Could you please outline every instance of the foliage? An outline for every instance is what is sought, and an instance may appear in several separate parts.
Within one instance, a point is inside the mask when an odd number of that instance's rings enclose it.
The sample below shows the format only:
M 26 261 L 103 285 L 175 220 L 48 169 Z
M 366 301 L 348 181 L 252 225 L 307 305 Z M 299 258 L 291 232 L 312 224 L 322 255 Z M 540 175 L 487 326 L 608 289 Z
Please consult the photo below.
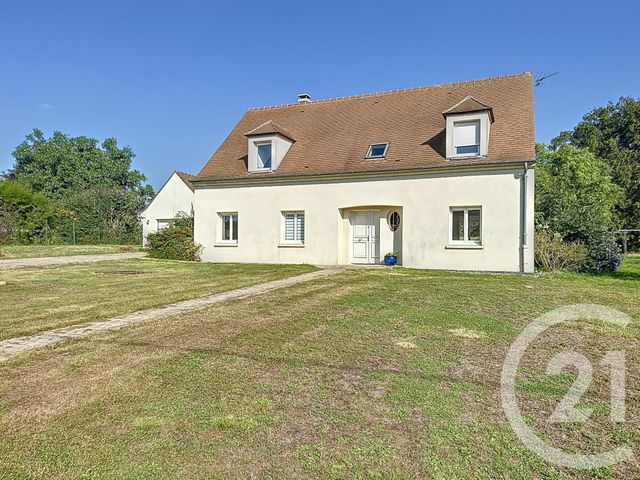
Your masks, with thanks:
M 585 246 L 581 243 L 577 242 L 570 243 L 562 241 L 557 235 L 553 235 L 543 231 L 537 231 L 535 237 L 535 262 L 537 267 L 543 270 L 548 271 L 562 270 L 575 272 L 583 270 L 587 259 L 587 254 Z
M 75 241 L 79 243 L 139 243 L 141 236 L 141 227 L 138 218 L 138 213 L 143 207 L 139 196 L 132 192 L 119 188 L 94 187 L 74 194 L 62 200 L 65 210 L 74 213 L 61 220 L 58 224 L 58 229 L 61 239 L 67 242 L 71 241 L 75 230 Z
M 1 180 L 0 185 L 0 241 L 6 241 L 10 240 L 14 242 L 29 241 L 36 241 L 48 233 L 49 227 L 49 222 L 56 213 L 47 197 L 43 193 L 34 192 L 32 188 L 18 181 L 12 180 Z
M 640 100 L 629 97 L 621 97 L 615 104 L 610 102 L 606 107 L 596 108 L 584 116 L 581 122 L 571 131 L 563 132 L 552 141 L 552 148 L 557 149 L 564 145 L 569 144 L 587 149 L 610 166 L 613 181 L 624 190 L 624 196 L 620 196 L 616 211 L 624 228 L 640 228 Z
M 13 152 L 15 163 L 12 169 L 4 175 L 16 196 L 25 199 L 20 205 L 22 218 L 15 212 L 4 219 L 4 227 L 0 224 L 0 232 L 21 232 L 10 239 L 15 242 L 54 241 L 72 243 L 138 243 L 141 233 L 138 215 L 154 194 L 143 173 L 130 168 L 135 153 L 128 147 L 118 147 L 116 139 L 110 138 L 100 143 L 95 139 L 82 136 L 72 137 L 56 131 L 47 139 L 40 130 L 35 129 Z M 46 203 L 49 208 L 41 208 Z
M 585 266 L 586 270 L 595 273 L 616 272 L 622 262 L 622 257 L 620 248 L 611 235 L 604 235 L 597 239 L 592 241 L 587 250 L 588 257 Z
M 566 241 L 579 241 L 587 243 L 593 238 L 598 238 L 605 232 L 610 230 L 616 226 L 615 206 L 621 197 L 621 189 L 614 184 L 610 176 L 610 170 L 606 163 L 598 159 L 591 151 L 570 145 L 562 145 L 553 150 L 543 145 L 537 145 L 536 154 L 536 224 L 538 228 L 559 234 Z
M 119 188 L 129 191 L 135 191 L 144 196 L 152 195 L 149 185 L 143 185 L 146 179 L 144 175 L 137 170 L 131 170 L 131 163 L 135 156 L 130 147 L 118 147 L 116 139 L 112 138 L 106 139 L 100 146 L 97 139 L 82 136 L 72 137 L 56 131 L 48 140 L 40 130 L 34 129 L 14 151 L 15 164 L 8 176 L 29 185 L 36 191 L 41 192 L 53 199 L 82 191 L 90 187 Z
M 193 217 L 187 216 L 183 214 L 179 214 L 175 220 L 166 228 L 158 232 L 149 234 L 147 239 L 148 243 L 147 247 L 150 257 L 168 259 L 194 261 L 199 261 L 202 247 L 193 242 Z

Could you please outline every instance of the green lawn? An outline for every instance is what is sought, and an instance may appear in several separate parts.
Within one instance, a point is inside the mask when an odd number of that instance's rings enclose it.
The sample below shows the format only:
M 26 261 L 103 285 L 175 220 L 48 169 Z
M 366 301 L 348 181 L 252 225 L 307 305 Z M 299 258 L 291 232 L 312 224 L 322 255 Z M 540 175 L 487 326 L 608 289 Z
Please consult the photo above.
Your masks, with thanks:
M 640 346 L 640 257 L 631 257 L 618 274 L 599 277 L 563 274 L 536 277 L 462 274 L 402 269 L 358 269 L 247 299 L 226 302 L 203 310 L 98 335 L 13 359 L 0 365 L 0 478 L 264 478 L 435 478 L 440 479 L 639 478 L 640 465 L 637 457 L 615 466 L 594 471 L 574 471 L 551 466 L 524 448 L 509 428 L 499 403 L 500 368 L 509 345 L 527 323 L 556 306 L 588 302 L 612 306 L 631 315 L 634 322 L 624 331 L 596 322 L 557 327 L 526 355 L 519 378 L 521 406 L 528 422 L 552 442 L 569 450 L 597 452 L 627 441 L 637 454 L 640 443 L 638 350 Z M 546 362 L 555 351 L 570 348 L 587 354 L 594 364 L 594 382 L 581 401 L 594 407 L 594 418 L 582 428 L 547 423 L 545 419 L 571 383 L 571 372 L 550 378 L 545 373 Z M 608 422 L 608 378 L 597 365 L 605 350 L 613 348 L 627 350 L 627 423 L 612 427 Z M 185 271 L 175 271 L 173 286 L 182 284 Z
M 312 271 L 313 267 L 305 265 L 227 265 L 204 263 L 194 263 L 148 259 L 134 259 L 125 261 L 110 261 L 86 264 L 0 270 L 0 280 L 7 282 L 0 287 L 0 340 L 34 333 L 55 328 L 102 319 L 196 297 L 207 295 Z
M 44 257 L 82 255 L 112 254 L 114 253 L 133 252 L 142 250 L 141 246 L 135 245 L 0 245 L 0 259 Z

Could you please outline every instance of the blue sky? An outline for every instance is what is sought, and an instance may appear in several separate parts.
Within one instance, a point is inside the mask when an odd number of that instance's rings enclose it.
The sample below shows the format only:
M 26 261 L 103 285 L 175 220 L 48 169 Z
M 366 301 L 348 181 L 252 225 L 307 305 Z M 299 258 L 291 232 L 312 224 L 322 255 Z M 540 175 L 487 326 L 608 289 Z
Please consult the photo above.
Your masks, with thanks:
M 100 138 L 115 137 L 137 153 L 134 166 L 144 172 L 156 188 L 176 169 L 197 173 L 248 107 L 294 102 L 298 92 L 306 91 L 317 99 L 529 71 L 539 74 L 561 72 L 535 91 L 536 140 L 547 141 L 560 131 L 572 128 L 587 111 L 622 96 L 640 97 L 640 4 L 636 1 L 437 2 L 317 1 L 220 2 L 206 1 L 0 1 L 0 171 L 12 166 L 11 150 L 34 128 Z

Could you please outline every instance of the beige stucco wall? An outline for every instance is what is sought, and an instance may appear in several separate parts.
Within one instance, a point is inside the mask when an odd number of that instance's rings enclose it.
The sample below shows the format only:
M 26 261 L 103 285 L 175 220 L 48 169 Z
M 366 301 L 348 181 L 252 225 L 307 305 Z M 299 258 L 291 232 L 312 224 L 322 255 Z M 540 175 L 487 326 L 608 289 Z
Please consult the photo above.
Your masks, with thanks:
M 191 214 L 192 206 L 194 199 L 194 193 L 179 177 L 176 173 L 173 173 L 169 179 L 157 194 L 156 196 L 141 215 L 143 231 L 143 245 L 145 245 L 148 234 L 153 233 L 157 231 L 157 221 L 175 218 L 179 211 L 188 215 Z
M 202 259 L 206 261 L 335 264 L 350 264 L 350 243 L 349 212 L 354 208 L 368 208 L 380 211 L 380 255 L 394 249 L 401 251 L 401 261 L 405 267 L 462 270 L 501 271 L 521 271 L 520 248 L 523 168 L 512 168 L 499 170 L 437 173 L 413 176 L 352 180 L 264 185 L 197 187 L 195 195 L 195 241 L 203 246 Z M 451 206 L 482 206 L 482 249 L 449 249 L 449 211 Z M 305 247 L 281 247 L 281 211 L 304 210 L 306 222 Z M 216 246 L 220 238 L 220 223 L 217 212 L 239 212 L 239 240 L 236 246 Z M 523 251 L 524 271 L 533 272 L 533 170 L 529 170 L 527 177 L 527 238 L 530 246 Z M 401 211 L 401 231 L 394 234 L 387 226 L 386 215 L 392 208 Z

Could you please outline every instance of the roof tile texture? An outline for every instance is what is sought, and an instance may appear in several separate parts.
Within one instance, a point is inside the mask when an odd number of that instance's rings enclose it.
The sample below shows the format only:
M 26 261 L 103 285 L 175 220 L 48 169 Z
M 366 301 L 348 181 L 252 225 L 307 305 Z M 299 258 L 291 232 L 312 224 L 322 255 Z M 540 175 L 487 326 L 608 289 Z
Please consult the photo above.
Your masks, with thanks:
M 261 175 L 281 176 L 411 169 L 423 167 L 449 166 L 457 161 L 445 159 L 445 120 L 442 113 L 469 95 L 492 107 L 495 120 L 491 126 L 488 157 L 471 161 L 479 163 L 492 163 L 534 160 L 533 97 L 531 73 L 517 75 L 337 99 L 248 110 L 226 139 L 197 176 L 198 179 L 219 179 Z M 276 172 L 255 174 L 247 172 L 247 157 L 248 141 L 244 134 L 270 121 L 280 125 L 296 139 Z M 365 160 L 369 145 L 378 142 L 390 142 L 386 157 L 380 160 Z
M 196 179 L 196 176 L 183 172 L 179 171 L 175 171 L 175 172 L 182 181 L 193 191 L 194 191 L 194 186 L 193 188 L 192 180 Z

